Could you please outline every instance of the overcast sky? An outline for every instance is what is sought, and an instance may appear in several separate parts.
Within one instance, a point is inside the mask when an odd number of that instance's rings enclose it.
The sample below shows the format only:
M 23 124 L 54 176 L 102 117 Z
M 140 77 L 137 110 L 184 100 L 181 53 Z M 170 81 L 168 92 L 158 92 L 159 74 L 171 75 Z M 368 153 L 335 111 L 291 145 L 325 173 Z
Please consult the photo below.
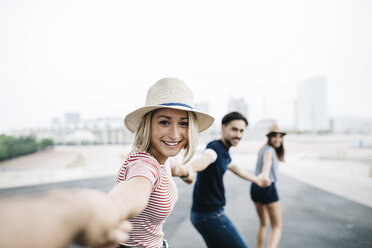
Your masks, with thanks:
M 297 83 L 310 77 L 321 76 L 326 77 L 327 109 L 330 117 L 343 116 L 372 118 L 372 0 L 340 0 L 300 1 L 296 0 L 192 1 L 112 1 L 0 0 L 0 133 L 13 128 L 48 127 L 53 117 L 62 118 L 65 112 L 80 112 L 83 119 L 102 117 L 122 117 L 130 111 L 144 104 L 147 89 L 160 78 L 168 76 L 178 77 L 187 83 L 193 91 L 196 102 L 210 102 L 210 113 L 218 119 L 227 112 L 227 102 L 230 97 L 244 97 L 249 106 L 249 119 L 252 124 L 263 118 L 274 118 L 284 126 L 292 126 L 294 121 L 294 103 Z

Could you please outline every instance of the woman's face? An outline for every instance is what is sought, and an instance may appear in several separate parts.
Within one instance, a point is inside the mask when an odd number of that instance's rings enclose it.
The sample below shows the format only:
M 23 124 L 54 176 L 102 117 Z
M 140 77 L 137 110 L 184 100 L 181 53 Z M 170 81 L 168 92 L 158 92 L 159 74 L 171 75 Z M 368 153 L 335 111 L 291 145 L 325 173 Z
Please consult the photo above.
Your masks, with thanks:
M 281 146 L 283 141 L 283 135 L 279 133 L 276 133 L 271 136 L 270 135 L 270 140 L 269 144 L 273 146 L 275 148 L 277 148 Z
M 164 164 L 168 157 L 172 157 L 177 155 L 183 147 L 184 148 L 188 141 L 188 122 L 189 124 L 188 116 L 186 111 L 164 108 L 165 109 L 160 109 L 155 112 L 152 117 L 150 133 L 151 137 L 151 142 L 148 151 L 157 159 L 160 164 Z

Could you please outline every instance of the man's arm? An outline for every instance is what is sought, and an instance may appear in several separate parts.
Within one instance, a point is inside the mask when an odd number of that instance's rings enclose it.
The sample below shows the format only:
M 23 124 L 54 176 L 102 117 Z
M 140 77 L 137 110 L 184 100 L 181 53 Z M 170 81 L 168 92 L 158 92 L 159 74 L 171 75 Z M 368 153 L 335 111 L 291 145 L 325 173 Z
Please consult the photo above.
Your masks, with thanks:
M 188 184 L 192 184 L 196 177 L 196 173 L 189 168 L 183 165 L 182 164 L 179 160 L 175 159 L 174 158 L 171 162 L 171 168 L 172 176 L 179 177 L 186 183 Z
M 258 181 L 258 176 L 255 176 L 255 175 L 251 173 L 246 170 L 242 169 L 242 168 L 235 164 L 230 167 L 229 166 L 229 170 L 233 172 L 235 174 L 244 179 L 255 183 L 258 184 L 259 180 Z
M 102 247 L 108 245 L 113 245 L 127 240 L 130 229 L 130 224 L 126 220 L 127 216 L 120 203 L 110 198 L 106 194 L 96 190 L 84 190 L 80 191 L 57 191 L 51 192 L 43 196 L 22 198 L 5 198 L 0 201 L 0 247 L 19 248 L 23 247 L 56 248 L 65 247 L 72 242 L 93 247 Z
M 215 161 L 215 158 L 210 153 L 204 152 L 203 154 L 194 160 L 189 164 L 186 166 L 191 170 L 195 172 L 199 172 L 204 170 L 211 164 Z
M 196 159 L 191 162 L 190 164 L 186 165 L 187 170 L 188 168 L 189 174 L 188 173 L 187 177 L 181 177 L 184 181 L 185 182 L 189 184 L 193 183 L 194 180 L 195 182 L 196 177 L 196 173 L 204 170 L 211 164 L 215 161 L 217 155 L 214 157 L 212 154 L 205 152 L 203 154 Z
M 189 175 L 189 171 L 187 167 L 182 165 L 181 161 L 176 158 L 171 158 L 170 160 L 172 176 L 177 177 L 187 177 Z
M 244 179 L 252 182 L 257 184 L 258 186 L 263 187 L 269 186 L 271 183 L 272 182 L 268 179 L 264 178 L 263 174 L 261 174 L 257 176 L 245 170 L 238 166 L 238 165 L 235 164 L 229 167 L 230 172 L 231 171 L 235 174 Z
M 171 166 L 172 176 L 178 176 L 185 182 L 189 184 L 193 183 L 196 177 L 196 172 L 204 170 L 212 163 L 213 163 L 215 159 L 214 156 L 209 153 L 205 152 L 200 156 L 194 160 L 190 163 L 186 165 L 182 165 L 182 164 L 179 160 L 175 159 L 171 159 L 170 162 Z

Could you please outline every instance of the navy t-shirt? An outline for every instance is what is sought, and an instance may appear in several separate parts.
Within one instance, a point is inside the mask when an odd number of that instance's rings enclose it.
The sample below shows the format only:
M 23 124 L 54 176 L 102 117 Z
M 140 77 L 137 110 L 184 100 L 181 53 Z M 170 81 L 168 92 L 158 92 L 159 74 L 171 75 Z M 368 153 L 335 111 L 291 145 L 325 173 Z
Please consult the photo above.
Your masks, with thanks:
M 225 193 L 223 181 L 223 177 L 231 161 L 231 158 L 228 150 L 222 142 L 221 140 L 216 140 L 211 142 L 207 145 L 206 149 L 213 149 L 217 153 L 217 157 L 215 161 L 211 164 L 204 170 L 197 173 L 197 177 L 194 188 L 193 194 L 193 198 L 192 211 L 201 212 L 206 212 L 217 211 L 223 209 L 225 202 Z

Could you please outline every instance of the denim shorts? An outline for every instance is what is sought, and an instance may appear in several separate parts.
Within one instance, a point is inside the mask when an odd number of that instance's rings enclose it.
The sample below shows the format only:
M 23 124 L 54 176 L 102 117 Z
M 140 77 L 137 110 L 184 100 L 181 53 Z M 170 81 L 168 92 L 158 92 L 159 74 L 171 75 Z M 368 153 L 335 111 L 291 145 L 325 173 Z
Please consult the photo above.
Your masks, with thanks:
M 255 202 L 256 202 L 264 204 L 269 204 L 274 202 L 279 201 L 279 197 L 276 190 L 275 183 L 272 183 L 270 186 L 261 188 L 257 184 L 253 183 L 252 182 L 250 191 L 251 199 Z
M 200 233 L 204 240 L 208 248 L 247 248 L 245 242 L 237 230 L 227 216 L 225 215 L 223 209 L 218 211 L 208 212 L 204 213 L 192 211 L 191 214 L 191 221 L 195 228 Z

